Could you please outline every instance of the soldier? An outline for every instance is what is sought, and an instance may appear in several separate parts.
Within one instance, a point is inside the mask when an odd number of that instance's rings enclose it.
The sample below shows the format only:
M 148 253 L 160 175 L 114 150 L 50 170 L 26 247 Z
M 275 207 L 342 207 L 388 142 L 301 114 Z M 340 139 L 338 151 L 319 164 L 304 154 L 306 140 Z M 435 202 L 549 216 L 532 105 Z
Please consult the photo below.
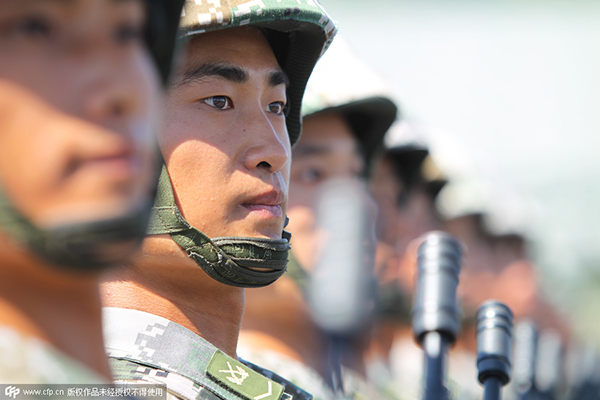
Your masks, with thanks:
M 338 39 L 317 67 L 310 81 L 303 109 L 304 117 L 302 137 L 293 150 L 293 160 L 291 168 L 289 216 L 293 250 L 288 274 L 269 287 L 248 292 L 240 340 L 240 354 L 285 376 L 310 391 L 319 399 L 333 399 L 334 395 L 327 383 L 330 379 L 327 338 L 314 320 L 306 298 L 307 286 L 320 254 L 319 225 L 317 213 L 319 193 L 330 181 L 341 178 L 352 179 L 363 184 L 370 161 L 380 145 L 384 134 L 396 117 L 397 108 L 389 98 L 378 96 L 374 93 L 358 91 L 354 85 L 361 86 L 361 79 L 350 82 L 339 68 L 332 71 L 332 66 L 351 65 L 350 74 L 365 77 L 365 73 L 354 73 L 361 60 L 356 60 L 344 42 Z M 344 389 L 346 393 L 354 398 L 376 398 L 364 382 L 364 371 L 362 363 L 362 342 L 354 342 L 351 351 L 345 353 Z
M 404 400 L 420 397 L 421 368 L 423 353 L 417 346 L 413 339 L 410 310 L 412 305 L 413 285 L 415 279 L 417 238 L 429 231 L 439 229 L 441 222 L 435 208 L 435 200 L 440 190 L 445 184 L 445 178 L 434 162 L 422 131 L 418 126 L 407 121 L 400 121 L 390 128 L 385 137 L 386 149 L 375 162 L 369 185 L 379 209 L 377 232 L 379 241 L 376 266 L 379 283 L 379 297 L 377 319 L 367 360 L 369 378 Z
M 244 288 L 268 286 L 284 273 L 287 265 L 288 237 L 283 230 L 286 218 L 291 147 L 300 134 L 300 106 L 306 82 L 316 62 L 335 34 L 335 25 L 317 1 L 280 0 L 252 1 L 240 0 L 224 2 L 189 0 L 185 5 L 180 27 L 180 39 L 184 44 L 184 59 L 171 86 L 164 110 L 166 124 L 158 139 L 165 164 L 150 225 L 150 235 L 143 243 L 141 255 L 133 260 L 128 267 L 109 276 L 104 284 L 106 345 L 116 380 L 165 383 L 171 396 L 184 399 L 248 399 L 311 398 L 308 394 L 282 379 L 252 364 L 240 362 L 236 356 L 236 346 L 244 304 Z
M 19 0 L 2 0 L 0 10 L 0 351 L 0 382 L 10 384 L 35 383 L 81 383 L 110 382 L 110 373 L 103 346 L 98 278 L 101 272 L 130 255 L 143 236 L 156 183 L 156 147 L 153 132 L 160 91 L 160 80 L 166 83 L 181 3 L 177 1 L 146 1 L 78 0 L 67 2 Z

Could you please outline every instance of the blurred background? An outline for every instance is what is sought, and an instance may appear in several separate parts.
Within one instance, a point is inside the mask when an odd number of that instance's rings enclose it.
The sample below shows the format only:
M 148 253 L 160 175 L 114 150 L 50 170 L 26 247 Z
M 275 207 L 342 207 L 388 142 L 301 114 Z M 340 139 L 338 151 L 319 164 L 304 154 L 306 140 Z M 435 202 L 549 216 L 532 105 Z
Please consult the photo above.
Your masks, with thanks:
M 405 118 L 421 124 L 442 169 L 473 187 L 474 197 L 480 196 L 506 210 L 506 220 L 496 222 L 517 225 L 526 230 L 532 240 L 531 255 L 541 269 L 544 289 L 558 308 L 565 312 L 579 336 L 600 339 L 600 162 L 600 2 L 579 0 L 321 0 L 323 4 L 339 24 L 340 31 L 353 49 L 384 77 Z

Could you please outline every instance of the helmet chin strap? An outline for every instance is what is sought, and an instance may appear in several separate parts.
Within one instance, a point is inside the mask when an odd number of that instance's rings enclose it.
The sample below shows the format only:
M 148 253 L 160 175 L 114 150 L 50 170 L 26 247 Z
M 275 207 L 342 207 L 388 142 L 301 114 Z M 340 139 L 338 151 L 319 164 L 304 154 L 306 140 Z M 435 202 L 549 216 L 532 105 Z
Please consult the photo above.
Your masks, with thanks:
M 149 225 L 148 235 L 170 234 L 173 240 L 212 278 L 227 285 L 241 287 L 261 287 L 271 284 L 283 274 L 287 267 L 290 234 L 284 231 L 283 239 L 273 239 L 242 237 L 225 237 L 211 239 L 203 233 L 189 224 L 182 216 L 176 204 L 171 183 L 164 165 L 159 180 L 158 190 Z
M 150 201 L 136 210 L 125 215 L 109 219 L 71 224 L 50 228 L 40 228 L 31 222 L 16 209 L 3 191 L 0 184 L 0 229 L 18 242 L 25 245 L 43 259 L 62 269 L 83 272 L 97 272 L 107 268 L 123 260 L 122 251 L 116 252 L 109 247 L 131 241 L 132 248 L 143 239 L 151 207 Z

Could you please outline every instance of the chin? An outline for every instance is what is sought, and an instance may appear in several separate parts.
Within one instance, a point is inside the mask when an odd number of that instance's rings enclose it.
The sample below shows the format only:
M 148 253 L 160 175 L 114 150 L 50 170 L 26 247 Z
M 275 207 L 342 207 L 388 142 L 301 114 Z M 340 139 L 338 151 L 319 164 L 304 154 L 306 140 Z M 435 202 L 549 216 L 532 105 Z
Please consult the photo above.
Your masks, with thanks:
M 267 230 L 263 229 L 261 230 L 257 229 L 255 230 L 247 230 L 243 233 L 235 236 L 242 237 L 258 238 L 269 239 L 281 239 L 282 235 L 282 230 Z
M 263 239 L 281 239 L 282 235 L 281 236 L 281 232 L 275 233 L 277 234 L 271 233 L 253 232 L 253 233 L 242 235 L 239 236 L 243 237 L 247 237 Z
M 251 236 L 255 237 L 271 239 L 281 239 L 282 237 L 282 232 L 283 230 L 282 225 L 284 224 L 278 224 L 277 227 L 272 227 L 260 229 L 256 229 L 254 234 Z
M 133 203 L 129 200 L 124 201 L 120 199 L 114 200 L 102 202 L 103 201 L 84 203 L 76 203 L 59 207 L 54 207 L 36 220 L 41 226 L 52 227 L 71 224 L 92 223 L 99 221 L 116 219 L 129 216 L 141 209 L 143 203 Z

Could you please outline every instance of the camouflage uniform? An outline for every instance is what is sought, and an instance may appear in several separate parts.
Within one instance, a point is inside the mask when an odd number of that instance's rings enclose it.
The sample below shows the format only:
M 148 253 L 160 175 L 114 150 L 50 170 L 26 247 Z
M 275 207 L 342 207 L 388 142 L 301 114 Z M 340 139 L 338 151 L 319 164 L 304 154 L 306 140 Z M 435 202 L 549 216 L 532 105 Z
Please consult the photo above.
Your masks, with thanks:
M 151 314 L 131 309 L 105 308 L 103 316 L 104 322 L 106 348 L 115 382 L 146 382 L 165 385 L 169 399 L 204 400 L 235 400 L 239 399 L 274 400 L 311 400 L 312 396 L 276 374 L 244 361 L 239 361 L 230 357 L 202 338 L 189 330 L 167 319 Z
M 0 327 L 0 384 L 71 384 L 75 383 L 88 384 L 107 383 L 95 373 L 41 340 L 24 336 L 12 328 Z

